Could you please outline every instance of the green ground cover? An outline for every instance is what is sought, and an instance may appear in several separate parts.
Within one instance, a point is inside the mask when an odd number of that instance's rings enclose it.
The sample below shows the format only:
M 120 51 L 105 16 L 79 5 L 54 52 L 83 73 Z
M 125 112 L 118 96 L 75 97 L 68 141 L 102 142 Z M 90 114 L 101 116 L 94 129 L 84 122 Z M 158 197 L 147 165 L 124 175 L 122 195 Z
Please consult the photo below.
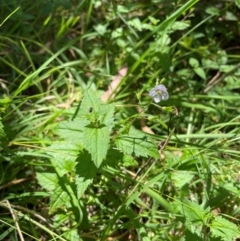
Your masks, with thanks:
M 131 240 L 230 241 L 239 239 L 240 191 L 239 179 L 240 163 L 240 1 L 168 0 L 115 1 L 81 0 L 1 0 L 0 5 L 0 179 L 0 240 L 87 240 Z

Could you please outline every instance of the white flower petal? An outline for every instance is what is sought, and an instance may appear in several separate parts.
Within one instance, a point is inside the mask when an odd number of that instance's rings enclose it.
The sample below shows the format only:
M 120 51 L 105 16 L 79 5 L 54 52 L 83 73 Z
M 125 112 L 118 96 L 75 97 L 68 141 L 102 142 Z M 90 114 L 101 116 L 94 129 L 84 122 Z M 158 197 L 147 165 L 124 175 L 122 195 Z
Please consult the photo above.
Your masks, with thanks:
M 150 90 L 149 94 L 150 98 L 151 96 L 153 99 L 156 94 L 156 89 L 154 88 Z
M 169 97 L 169 95 L 165 86 L 161 84 L 159 85 L 158 85 L 152 89 L 150 90 L 149 95 L 152 99 L 153 98 L 156 103 L 158 103 L 162 100 L 167 100 Z
M 167 91 L 166 87 L 164 85 L 161 84 L 155 87 L 156 91 L 164 91 L 162 92 Z
M 161 95 L 158 94 L 154 96 L 154 100 L 157 104 L 158 103 L 160 102 L 162 98 Z
M 169 97 L 169 95 L 167 91 L 162 91 L 162 98 L 163 100 L 167 100 Z

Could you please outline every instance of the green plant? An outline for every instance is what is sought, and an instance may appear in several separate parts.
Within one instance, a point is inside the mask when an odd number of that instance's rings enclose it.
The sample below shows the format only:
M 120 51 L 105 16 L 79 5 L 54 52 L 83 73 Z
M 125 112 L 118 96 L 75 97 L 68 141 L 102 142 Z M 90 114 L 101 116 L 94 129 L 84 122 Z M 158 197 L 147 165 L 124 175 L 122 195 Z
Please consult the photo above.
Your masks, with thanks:
M 73 0 L 35 1 L 10 1 L 2 0 L 1 5 L 0 83 L 1 87 L 0 100 L 1 123 L 0 128 L 0 185 L 1 195 L 0 240 L 30 239 L 35 240 L 165 240 L 233 240 L 239 237 L 239 141 L 239 64 L 238 43 L 239 36 L 238 1 L 170 1 L 166 0 L 142 1 L 77 1 Z M 165 89 L 156 89 L 155 82 L 164 84 L 169 94 L 169 99 Z M 152 97 L 159 101 L 162 96 L 166 101 L 158 104 L 149 101 Z M 101 103 L 99 96 L 108 96 L 108 103 Z

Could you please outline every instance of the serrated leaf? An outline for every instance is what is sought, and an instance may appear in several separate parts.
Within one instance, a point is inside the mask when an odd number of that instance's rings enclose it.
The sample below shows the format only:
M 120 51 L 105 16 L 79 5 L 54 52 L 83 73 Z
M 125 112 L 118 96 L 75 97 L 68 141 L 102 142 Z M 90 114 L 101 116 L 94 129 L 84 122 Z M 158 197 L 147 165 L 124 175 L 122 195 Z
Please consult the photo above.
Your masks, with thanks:
M 135 18 L 133 19 L 128 21 L 128 23 L 129 25 L 134 27 L 135 28 L 139 31 L 142 31 L 142 24 L 139 18 Z
M 58 182 L 58 178 L 56 174 L 54 173 L 50 173 L 44 172 L 46 173 L 37 173 L 36 176 L 38 181 L 41 186 L 49 191 L 53 191 L 55 189 L 59 186 Z
M 74 241 L 78 240 L 79 241 L 81 240 L 79 234 L 78 235 L 78 230 L 76 229 L 72 229 L 64 233 L 64 238 L 69 241 Z
M 52 196 L 51 194 L 50 204 L 50 208 L 49 212 L 52 213 L 57 209 L 59 208 L 70 207 L 71 205 L 70 199 L 70 195 L 68 195 L 68 193 L 62 190 L 61 186 L 58 186 L 53 192 Z
M 209 226 L 213 236 L 222 238 L 222 240 L 227 240 L 225 241 L 232 240 L 240 236 L 240 231 L 237 225 L 220 216 L 218 216 L 214 218 Z
M 120 13 L 128 13 L 130 10 L 126 7 L 122 5 L 118 4 L 117 7 L 117 12 Z
M 190 25 L 190 22 L 188 21 L 175 21 L 172 26 L 171 28 L 174 30 L 183 30 L 187 29 Z
M 132 166 L 137 166 L 138 164 L 138 163 L 133 157 L 129 155 L 125 155 L 123 159 L 123 166 L 127 167 Z
M 161 35 L 162 36 L 158 38 L 155 45 L 158 51 L 163 53 L 167 53 L 167 44 L 168 46 L 171 42 L 171 40 L 168 34 L 164 33 Z
M 59 137 L 60 139 L 64 139 L 72 143 L 74 143 L 80 145 L 81 145 L 81 141 L 79 141 L 79 138 L 81 135 L 83 128 L 91 122 L 85 118 L 82 119 L 77 119 L 66 121 L 61 122 L 54 131 Z
M 146 134 L 132 127 L 131 127 L 128 133 L 124 135 L 121 135 L 116 138 L 116 144 L 119 150 L 120 149 L 124 154 L 129 155 L 133 155 L 146 157 L 150 156 L 156 158 L 160 157 L 156 146 L 150 139 Z
M 99 35 L 104 36 L 105 33 L 106 35 L 108 24 L 103 25 L 105 24 L 98 24 L 93 27 L 94 29 Z
M 111 32 L 111 38 L 113 39 L 121 37 L 123 34 L 123 28 L 118 28 L 114 30 Z
M 209 215 L 209 209 L 204 209 L 199 205 L 198 204 L 186 199 L 183 200 L 182 208 L 182 212 L 184 216 L 189 220 L 187 221 L 194 222 L 200 222 L 205 223 Z
M 202 238 L 195 233 L 194 233 L 187 229 L 185 232 L 185 241 L 194 241 L 192 240 L 197 241 L 202 241 Z
M 110 134 L 109 129 L 105 126 L 97 128 L 93 126 L 90 126 L 85 128 L 83 132 L 84 140 L 84 148 L 89 151 L 92 157 L 92 159 L 95 165 L 99 168 L 107 154 L 108 146 L 109 148 Z
M 85 126 L 89 124 L 90 123 L 95 124 L 98 122 L 107 126 L 108 126 L 110 130 L 113 126 L 114 124 L 114 105 L 112 104 L 102 104 L 98 94 L 91 90 L 89 89 L 84 92 L 84 96 L 81 105 L 78 117 L 85 122 Z M 91 112 L 89 111 L 90 109 L 91 107 Z M 87 124 L 87 120 L 89 121 Z
M 81 153 L 76 161 L 77 161 L 76 172 L 76 180 L 75 182 L 77 186 L 77 193 L 78 199 L 80 199 L 89 185 L 92 183 L 93 178 L 94 178 L 97 171 L 98 170 L 94 164 L 91 159 L 91 155 L 85 151 Z
M 97 93 L 89 89 L 84 92 L 84 96 L 80 108 L 79 112 L 76 118 L 72 121 L 65 121 L 59 124 L 55 132 L 59 137 L 63 141 L 60 143 L 56 143 L 49 148 L 53 151 L 53 156 L 58 167 L 66 172 L 70 171 L 74 168 L 76 159 L 80 151 L 84 148 L 89 151 L 96 166 L 99 167 L 106 156 L 108 148 L 110 137 L 110 133 L 114 125 L 114 104 L 102 104 L 99 97 Z
M 59 213 L 53 216 L 53 224 L 54 228 L 57 228 L 61 225 L 68 220 L 69 220 L 69 213 L 67 213 L 63 212 L 65 213 Z
M 64 142 L 56 143 L 52 144 L 49 148 L 52 154 L 52 156 L 58 168 L 60 168 L 63 173 L 71 172 L 74 168 L 76 164 L 76 161 L 75 161 L 78 156 L 79 152 L 82 148 L 81 148 L 74 144 L 66 142 L 62 141 Z
M 115 108 L 114 104 L 105 104 L 100 107 L 99 116 L 100 114 L 99 118 L 99 122 L 102 124 L 106 125 L 110 131 L 111 131 L 111 130 L 115 123 L 114 122 L 114 114 Z
M 0 119 L 0 140 L 4 139 L 5 138 L 4 125 L 3 127 L 1 116 Z
M 92 89 L 89 89 L 85 90 L 83 99 L 82 100 L 79 113 L 78 115 L 80 118 L 85 117 L 83 118 L 91 116 L 95 113 L 98 113 L 99 109 L 100 111 L 101 101 L 99 95 L 97 92 L 90 90 Z M 91 113 L 89 108 L 92 108 L 92 112 Z
M 119 162 L 123 160 L 123 153 L 116 149 L 110 148 L 107 153 L 106 160 L 105 159 L 104 164 L 108 166 L 115 167 L 117 166 Z
M 185 185 L 191 181 L 194 176 L 194 174 L 192 174 L 187 171 L 177 171 L 172 173 L 171 177 L 175 186 L 179 188 L 181 188 Z

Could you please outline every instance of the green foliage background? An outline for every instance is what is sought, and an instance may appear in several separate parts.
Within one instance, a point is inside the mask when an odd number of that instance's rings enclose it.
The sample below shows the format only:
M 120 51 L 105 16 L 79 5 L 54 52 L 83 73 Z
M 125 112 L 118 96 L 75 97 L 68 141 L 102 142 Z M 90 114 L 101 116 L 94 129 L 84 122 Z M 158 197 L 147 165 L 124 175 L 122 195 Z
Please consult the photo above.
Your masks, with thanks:
M 0 240 L 185 240 L 222 241 L 236 240 L 240 237 L 239 222 L 239 210 L 240 113 L 239 12 L 240 0 L 231 1 L 179 0 L 106 1 L 90 0 L 42 0 L 38 1 L 2 0 L 0 4 L 0 114 L 0 188 L 1 192 L 0 207 Z M 161 81 L 167 87 L 170 98 L 156 105 L 147 93 Z M 121 79 L 119 86 L 114 91 L 107 102 L 101 101 L 101 97 L 109 87 L 112 80 Z M 121 77 L 121 69 L 128 72 Z

